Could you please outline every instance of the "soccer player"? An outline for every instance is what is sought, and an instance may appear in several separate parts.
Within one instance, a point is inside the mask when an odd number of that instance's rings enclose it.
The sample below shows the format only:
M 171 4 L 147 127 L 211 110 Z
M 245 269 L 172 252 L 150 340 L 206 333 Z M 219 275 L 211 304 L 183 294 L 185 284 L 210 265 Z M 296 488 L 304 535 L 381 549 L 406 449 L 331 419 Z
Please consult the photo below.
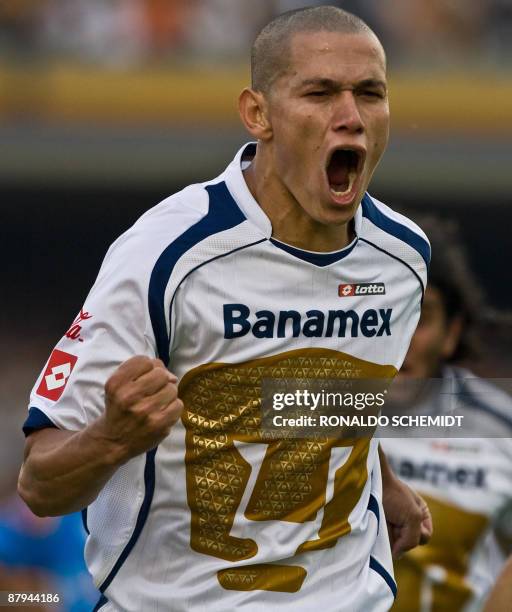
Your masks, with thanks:
M 360 19 L 337 8 L 323 6 L 281 15 L 262 30 L 252 50 L 252 86 L 240 93 L 240 118 L 256 143 L 245 145 L 217 179 L 188 187 L 154 207 L 112 245 L 82 311 L 52 353 L 34 388 L 25 429 L 28 439 L 18 490 L 38 514 L 60 514 L 83 508 L 89 533 L 85 555 L 102 597 L 97 607 L 104 611 L 283 610 L 388 610 L 396 592 L 384 510 L 391 526 L 392 548 L 396 554 L 429 537 L 432 527 L 425 503 L 393 475 L 376 440 L 290 439 L 270 440 L 261 434 L 261 380 L 272 378 L 387 378 L 397 374 L 419 317 L 431 249 L 421 229 L 365 192 L 387 144 L 389 121 L 385 55 L 377 37 Z
M 471 274 L 455 232 L 439 221 L 429 220 L 422 224 L 432 242 L 432 259 L 421 318 L 402 368 L 396 382 L 400 389 L 401 403 L 420 406 L 419 413 L 441 414 L 456 403 L 458 413 L 464 415 L 464 437 L 434 438 L 388 438 L 381 441 L 396 473 L 424 496 L 432 512 L 435 530 L 428 545 L 409 552 L 394 566 L 399 593 L 393 610 L 407 612 L 479 610 L 494 581 L 501 559 L 497 541 L 508 546 L 512 540 L 510 520 L 512 509 L 512 400 L 504 391 L 477 377 L 470 371 L 454 364 L 475 355 L 479 347 L 475 328 L 483 306 L 477 282 Z M 406 389 L 407 381 L 440 378 L 442 384 L 428 385 L 415 398 L 417 386 L 410 393 Z

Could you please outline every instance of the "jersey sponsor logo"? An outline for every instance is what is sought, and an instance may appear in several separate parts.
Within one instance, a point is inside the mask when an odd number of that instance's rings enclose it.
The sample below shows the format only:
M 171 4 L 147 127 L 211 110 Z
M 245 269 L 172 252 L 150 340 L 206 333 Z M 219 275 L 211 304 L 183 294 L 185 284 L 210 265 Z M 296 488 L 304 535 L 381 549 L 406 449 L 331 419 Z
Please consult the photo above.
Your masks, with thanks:
M 238 304 L 223 304 L 224 328 L 224 339 L 231 339 L 244 336 L 250 333 L 256 338 L 291 337 L 298 337 L 302 335 L 306 337 L 358 337 L 361 333 L 365 338 L 391 336 L 391 323 L 392 309 L 368 309 L 360 313 L 353 310 L 329 310 L 325 312 L 313 309 L 308 311 L 304 314 L 294 310 L 285 310 L 275 313 L 269 310 L 258 310 L 252 315 L 249 306 Z
M 82 326 L 79 324 L 86 320 L 92 318 L 92 316 L 89 312 L 85 312 L 81 308 L 80 314 L 76 317 L 71 326 L 68 330 L 65 335 L 69 339 L 74 340 L 78 340 L 79 342 L 83 342 L 83 339 L 80 334 L 81 334 Z
M 481 489 L 486 487 L 486 471 L 482 467 L 460 466 L 450 466 L 445 463 L 438 463 L 433 461 L 415 462 L 408 459 L 397 459 L 388 455 L 392 467 L 396 474 L 406 480 L 413 481 L 427 482 L 435 486 L 440 486 L 453 485 L 461 488 L 468 489 L 474 488 Z
M 382 283 L 370 283 L 348 284 L 340 284 L 338 288 L 338 293 L 339 297 L 347 297 L 363 295 L 382 295 L 386 293 L 385 288 L 385 284 L 381 282 Z
M 430 443 L 430 447 L 435 451 L 450 453 L 467 454 L 476 454 L 482 452 L 482 447 L 478 445 L 468 444 L 466 438 L 462 442 L 458 441 L 434 440 Z
M 77 360 L 77 357 L 61 350 L 55 349 L 51 355 L 46 369 L 39 385 L 36 391 L 37 394 L 53 401 L 57 401 L 62 394 Z

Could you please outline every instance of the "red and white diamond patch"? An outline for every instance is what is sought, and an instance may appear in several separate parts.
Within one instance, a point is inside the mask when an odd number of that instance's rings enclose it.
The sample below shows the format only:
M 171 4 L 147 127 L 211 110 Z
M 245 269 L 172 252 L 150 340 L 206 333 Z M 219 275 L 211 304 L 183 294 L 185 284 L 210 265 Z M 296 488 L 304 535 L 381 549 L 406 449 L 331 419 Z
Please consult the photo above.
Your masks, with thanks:
M 57 401 L 62 394 L 77 360 L 77 357 L 61 350 L 54 349 L 51 355 L 46 369 L 44 373 L 39 386 L 36 391 L 37 394 L 53 401 Z

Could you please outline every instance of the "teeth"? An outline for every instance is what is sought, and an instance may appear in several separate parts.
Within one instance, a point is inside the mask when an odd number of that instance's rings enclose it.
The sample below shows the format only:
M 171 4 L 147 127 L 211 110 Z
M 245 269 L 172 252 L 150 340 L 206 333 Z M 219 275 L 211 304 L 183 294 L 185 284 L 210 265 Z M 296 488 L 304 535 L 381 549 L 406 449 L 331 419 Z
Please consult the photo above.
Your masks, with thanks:
M 348 195 L 351 191 L 353 187 L 355 181 L 357 177 L 357 173 L 355 170 L 351 170 L 349 174 L 349 184 L 346 190 L 342 192 L 337 191 L 331 187 L 330 188 L 331 192 L 336 196 L 338 197 Z

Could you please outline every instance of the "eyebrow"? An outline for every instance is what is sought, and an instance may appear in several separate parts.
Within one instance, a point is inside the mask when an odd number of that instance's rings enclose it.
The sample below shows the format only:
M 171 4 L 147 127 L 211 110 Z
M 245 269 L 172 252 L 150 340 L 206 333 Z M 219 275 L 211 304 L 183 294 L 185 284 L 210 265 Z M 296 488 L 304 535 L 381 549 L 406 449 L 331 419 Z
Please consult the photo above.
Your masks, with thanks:
M 310 86 L 318 86 L 333 90 L 338 90 L 341 88 L 341 84 L 335 80 L 327 78 L 312 78 L 310 79 L 306 79 L 301 82 L 298 87 L 302 88 Z M 358 82 L 355 84 L 354 89 L 358 89 L 366 87 L 379 87 L 387 91 L 387 83 L 379 79 L 369 78 Z

